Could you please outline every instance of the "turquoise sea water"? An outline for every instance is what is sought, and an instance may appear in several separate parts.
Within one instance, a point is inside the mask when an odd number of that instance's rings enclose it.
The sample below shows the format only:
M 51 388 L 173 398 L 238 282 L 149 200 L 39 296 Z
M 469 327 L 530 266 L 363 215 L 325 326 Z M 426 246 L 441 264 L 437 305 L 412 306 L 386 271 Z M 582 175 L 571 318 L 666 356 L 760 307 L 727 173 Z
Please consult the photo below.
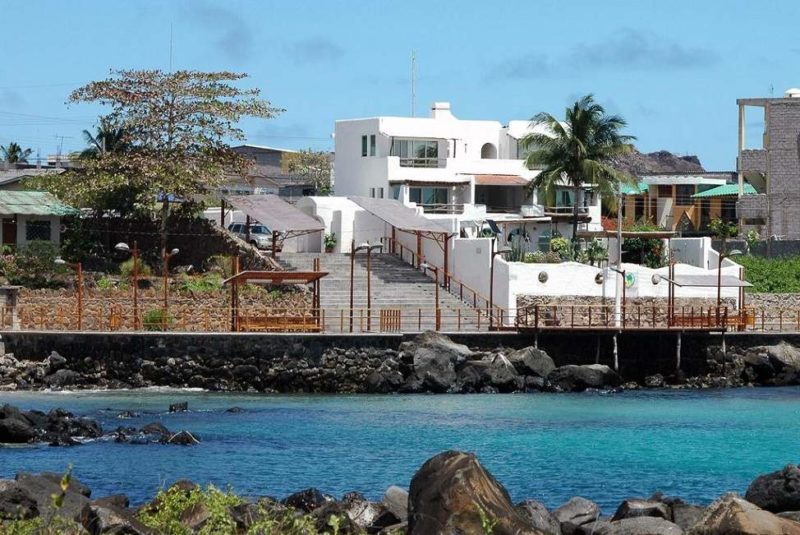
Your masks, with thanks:
M 450 448 L 476 452 L 484 465 L 507 487 L 513 499 L 536 498 L 554 507 L 576 494 L 591 498 L 609 512 L 625 497 L 646 496 L 658 490 L 704 504 L 728 489 L 743 492 L 753 477 L 800 460 L 800 388 L 695 391 L 653 391 L 616 394 L 381 396 L 279 396 L 216 394 L 198 392 L 0 393 L 0 402 L 44 410 L 57 406 L 100 420 L 107 431 L 119 425 L 140 425 L 159 420 L 172 430 L 188 429 L 200 435 L 203 444 L 193 447 L 92 443 L 70 448 L 34 447 L 0 448 L 0 477 L 11 477 L 18 471 L 63 471 L 71 462 L 76 476 L 91 486 L 95 496 L 123 492 L 138 503 L 152 496 L 162 484 L 181 478 L 224 486 L 229 484 L 242 494 L 282 496 L 313 485 L 337 496 L 354 489 L 376 499 L 392 483 L 406 487 L 417 468 L 430 456 Z M 190 413 L 166 414 L 168 404 L 188 400 Z M 142 413 L 140 418 L 120 421 L 116 414 L 125 409 Z M 247 409 L 242 413 L 225 413 L 232 405 Z

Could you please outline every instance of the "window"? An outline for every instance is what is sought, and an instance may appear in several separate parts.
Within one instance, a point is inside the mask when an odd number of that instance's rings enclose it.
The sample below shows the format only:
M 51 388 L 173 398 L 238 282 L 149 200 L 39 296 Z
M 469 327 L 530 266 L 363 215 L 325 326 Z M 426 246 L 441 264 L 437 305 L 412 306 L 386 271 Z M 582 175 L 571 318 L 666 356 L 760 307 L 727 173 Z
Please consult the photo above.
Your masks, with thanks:
M 393 186 L 391 189 L 391 198 L 395 200 L 400 200 L 401 192 L 401 187 L 399 186 Z
M 376 135 L 370 135 L 369 155 L 371 156 L 375 156 L 376 154 Z
M 673 187 L 670 185 L 658 185 L 657 188 L 657 193 L 658 197 L 665 198 L 671 198 L 673 193 Z
M 395 139 L 393 141 L 390 153 L 391 156 L 399 156 L 401 167 L 438 167 L 438 141 L 434 140 L 423 140 Z
M 384 189 L 385 188 L 382 187 L 378 188 L 378 198 L 384 198 Z
M 30 220 L 26 222 L 26 241 L 36 241 L 38 240 L 51 241 L 51 222 L 46 220 Z
M 369 136 L 363 135 L 361 139 L 361 156 L 366 158 L 367 154 L 367 137 Z
M 424 187 L 411 187 L 409 190 L 409 201 L 425 205 L 443 205 L 448 203 L 448 188 Z
M 370 188 L 369 190 L 369 194 L 370 198 L 375 198 L 375 188 Z
M 676 188 L 675 203 L 679 206 L 690 206 L 694 204 L 692 197 L 695 193 L 695 185 L 677 185 Z

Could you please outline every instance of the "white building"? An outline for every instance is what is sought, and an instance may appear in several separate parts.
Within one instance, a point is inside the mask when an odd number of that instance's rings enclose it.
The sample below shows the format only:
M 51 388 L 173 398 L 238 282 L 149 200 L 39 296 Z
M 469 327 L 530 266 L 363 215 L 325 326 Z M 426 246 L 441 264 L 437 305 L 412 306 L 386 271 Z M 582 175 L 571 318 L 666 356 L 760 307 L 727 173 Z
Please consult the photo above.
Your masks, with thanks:
M 572 216 L 572 190 L 565 188 L 557 192 L 554 206 L 545 206 L 536 191 L 528 192 L 527 185 L 539 172 L 525 168 L 520 140 L 532 130 L 529 120 L 512 121 L 505 127 L 499 121 L 458 119 L 451 113 L 449 102 L 433 103 L 430 117 L 379 117 L 336 121 L 335 127 L 336 179 L 335 194 L 341 196 L 362 196 L 398 199 L 406 204 L 420 206 L 425 214 L 438 219 L 454 219 L 469 236 L 478 233 L 487 221 L 494 221 L 509 235 L 513 229 L 524 225 L 529 236 L 553 230 L 552 225 L 558 225 L 562 234 L 569 235 Z M 600 199 L 587 189 L 580 208 L 582 227 L 588 230 L 600 230 Z

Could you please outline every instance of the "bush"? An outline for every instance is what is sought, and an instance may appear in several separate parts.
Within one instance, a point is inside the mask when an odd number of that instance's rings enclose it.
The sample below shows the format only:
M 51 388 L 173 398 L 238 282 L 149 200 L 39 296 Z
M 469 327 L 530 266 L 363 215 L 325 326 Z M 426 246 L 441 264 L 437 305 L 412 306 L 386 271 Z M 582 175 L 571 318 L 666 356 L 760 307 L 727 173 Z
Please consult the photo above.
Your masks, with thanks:
M 800 256 L 785 257 L 770 259 L 746 255 L 735 257 L 731 260 L 745 267 L 745 279 L 754 286 L 747 291 L 758 293 L 800 293 Z
M 58 249 L 51 241 L 33 241 L 19 248 L 15 254 L 4 254 L 0 259 L 0 272 L 4 274 L 10 284 L 24 286 L 30 288 L 54 288 L 63 286 L 63 282 L 52 279 L 56 274 L 65 272 L 69 269 L 54 262 L 58 256 Z
M 523 260 L 524 263 L 560 263 L 562 260 L 560 256 L 556 253 L 551 251 L 546 253 L 539 251 L 525 253 Z
M 134 268 L 134 259 L 131 258 L 121 263 L 119 267 L 121 276 L 128 278 L 132 277 Z M 143 277 L 148 277 L 152 275 L 152 268 L 147 264 L 138 259 L 138 276 Z
M 197 293 L 207 293 L 219 291 L 222 287 L 222 277 L 217 273 L 209 273 L 202 276 L 190 276 L 183 273 L 178 282 L 178 290 L 183 291 Z
M 623 261 L 642 264 L 650 268 L 655 269 L 665 266 L 667 263 L 664 252 L 664 246 L 661 239 L 654 238 L 650 239 L 646 238 L 627 238 L 623 240 L 622 250 L 623 252 Z M 645 222 L 639 222 L 624 229 L 626 230 L 643 232 L 664 230 L 657 225 Z
M 562 236 L 554 236 L 550 241 L 550 247 L 551 251 L 557 254 L 563 258 L 571 258 L 572 247 L 571 242 L 566 238 Z
M 147 331 L 166 331 L 174 322 L 174 318 L 169 314 L 167 310 L 161 308 L 148 310 L 143 316 L 142 328 Z

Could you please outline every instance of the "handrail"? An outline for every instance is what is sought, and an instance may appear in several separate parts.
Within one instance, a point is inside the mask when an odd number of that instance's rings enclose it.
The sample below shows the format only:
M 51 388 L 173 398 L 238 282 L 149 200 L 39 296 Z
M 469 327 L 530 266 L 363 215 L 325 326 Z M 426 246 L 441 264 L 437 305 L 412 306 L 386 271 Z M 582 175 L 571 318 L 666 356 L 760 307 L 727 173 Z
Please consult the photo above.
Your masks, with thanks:
M 482 308 L 478 306 L 481 300 L 484 304 L 484 308 L 488 310 L 490 306 L 489 298 L 479 292 L 459 279 L 455 278 L 445 269 L 435 265 L 431 264 L 443 274 L 443 280 L 442 287 L 465 303 L 469 303 L 469 300 L 464 300 L 464 289 L 472 293 L 472 307 L 477 309 Z M 405 260 L 402 253 L 407 250 L 411 255 L 411 264 L 420 267 L 425 260 L 424 255 L 418 255 L 412 250 L 397 240 L 389 237 L 384 239 L 390 243 L 389 252 L 394 255 L 392 244 L 400 249 L 400 255 L 401 260 Z M 508 309 L 493 304 L 492 309 L 497 311 L 495 315 L 501 318 L 510 318 Z M 453 291 L 453 282 L 458 288 L 458 292 Z

